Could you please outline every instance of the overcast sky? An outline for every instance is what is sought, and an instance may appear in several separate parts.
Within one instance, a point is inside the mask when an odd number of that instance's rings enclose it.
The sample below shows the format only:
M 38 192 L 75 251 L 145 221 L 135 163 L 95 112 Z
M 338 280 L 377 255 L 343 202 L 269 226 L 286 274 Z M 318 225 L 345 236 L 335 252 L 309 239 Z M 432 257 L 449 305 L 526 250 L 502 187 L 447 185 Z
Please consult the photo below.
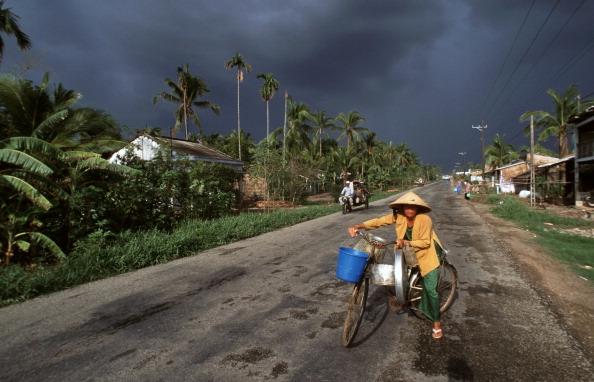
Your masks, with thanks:
M 449 173 L 457 162 L 481 162 L 481 132 L 477 127 L 484 121 L 487 146 L 495 134 L 506 134 L 506 141 L 518 148 L 529 143 L 518 117 L 527 110 L 553 110 L 547 88 L 561 93 L 571 84 L 578 84 L 583 99 L 594 97 L 594 35 L 593 31 L 594 1 L 574 0 L 440 0 L 411 1 L 297 0 L 5 0 L 5 5 L 20 17 L 20 28 L 31 37 L 33 48 L 25 53 L 16 50 L 13 36 L 4 36 L 6 44 L 1 72 L 17 72 L 25 61 L 34 65 L 24 76 L 38 84 L 44 73 L 50 71 L 52 85 L 59 83 L 84 95 L 77 105 L 101 109 L 112 115 L 120 125 L 130 126 L 133 130 L 151 126 L 168 130 L 173 123 L 174 105 L 162 100 L 154 107 L 152 101 L 156 93 L 171 91 L 162 81 L 167 77 L 175 79 L 177 67 L 188 63 L 190 73 L 206 80 L 211 92 L 204 98 L 221 106 L 219 118 L 209 110 L 198 109 L 205 133 L 228 134 L 237 129 L 236 71 L 223 67 L 238 51 L 253 68 L 241 85 L 241 127 L 259 142 L 266 134 L 265 104 L 260 97 L 261 80 L 255 75 L 271 72 L 281 85 L 271 102 L 271 129 L 284 126 L 284 90 L 314 111 L 325 110 L 328 117 L 356 109 L 367 121 L 362 125 L 376 132 L 379 139 L 396 144 L 404 142 L 418 154 L 424 164 L 437 164 Z

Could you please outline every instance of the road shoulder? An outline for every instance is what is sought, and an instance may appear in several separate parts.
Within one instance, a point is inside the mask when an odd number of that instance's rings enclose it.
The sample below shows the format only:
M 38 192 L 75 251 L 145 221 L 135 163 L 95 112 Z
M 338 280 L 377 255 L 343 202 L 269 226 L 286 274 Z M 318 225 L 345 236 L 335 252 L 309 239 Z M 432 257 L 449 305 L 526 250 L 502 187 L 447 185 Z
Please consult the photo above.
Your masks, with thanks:
M 489 212 L 490 206 L 482 203 L 471 203 L 472 207 L 493 230 L 503 243 L 507 246 L 506 251 L 518 266 L 518 270 L 528 279 L 543 300 L 554 313 L 562 325 L 566 327 L 589 360 L 594 361 L 594 306 L 594 286 L 589 282 L 572 273 L 567 266 L 554 259 L 533 241 L 535 235 L 520 228 L 517 224 L 498 218 Z

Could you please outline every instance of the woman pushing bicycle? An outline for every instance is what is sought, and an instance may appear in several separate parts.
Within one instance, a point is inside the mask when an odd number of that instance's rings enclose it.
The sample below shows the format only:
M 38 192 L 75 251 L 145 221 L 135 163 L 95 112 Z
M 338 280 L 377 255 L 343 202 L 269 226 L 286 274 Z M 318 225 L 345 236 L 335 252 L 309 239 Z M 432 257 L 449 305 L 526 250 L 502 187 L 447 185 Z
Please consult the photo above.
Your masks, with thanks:
M 418 260 L 423 285 L 422 296 L 418 309 L 424 315 L 433 322 L 432 337 L 436 339 L 441 338 L 443 334 L 441 329 L 439 299 L 437 288 L 439 277 L 439 266 L 443 251 L 443 247 L 432 227 L 432 220 L 427 214 L 432 210 L 420 197 L 413 192 L 409 192 L 388 205 L 393 211 L 392 213 L 348 228 L 348 232 L 352 237 L 356 236 L 356 231 L 360 229 L 371 230 L 384 226 L 395 224 L 395 229 L 397 241 L 396 248 L 402 248 L 406 246 L 412 247 Z

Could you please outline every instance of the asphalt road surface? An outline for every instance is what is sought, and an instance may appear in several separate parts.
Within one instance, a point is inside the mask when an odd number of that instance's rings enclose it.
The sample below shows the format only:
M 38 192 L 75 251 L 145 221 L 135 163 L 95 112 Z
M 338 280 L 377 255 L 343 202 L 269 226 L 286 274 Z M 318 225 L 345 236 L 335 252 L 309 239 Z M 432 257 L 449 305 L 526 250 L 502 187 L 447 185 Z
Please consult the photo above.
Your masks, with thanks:
M 594 381 L 594 368 L 531 285 L 521 277 L 522 272 L 493 233 L 462 197 L 438 183 L 415 190 L 431 205 L 435 229 L 450 252 L 449 259 L 457 268 L 461 286 L 455 304 L 442 317 L 444 337 L 436 341 L 430 337 L 431 324 L 409 315 L 389 311 L 383 286 L 370 286 L 369 308 L 352 348 L 343 348 L 340 340 L 348 297 L 353 287 L 334 276 L 339 246 L 352 246 L 358 241 L 348 236 L 346 227 L 390 212 L 386 204 L 397 197 L 372 203 L 367 211 L 361 207 L 348 215 L 336 214 L 215 249 L 194 256 L 101 281 L 0 309 L 0 381 L 423 381 Z M 392 241 L 394 229 L 385 227 L 373 233 Z

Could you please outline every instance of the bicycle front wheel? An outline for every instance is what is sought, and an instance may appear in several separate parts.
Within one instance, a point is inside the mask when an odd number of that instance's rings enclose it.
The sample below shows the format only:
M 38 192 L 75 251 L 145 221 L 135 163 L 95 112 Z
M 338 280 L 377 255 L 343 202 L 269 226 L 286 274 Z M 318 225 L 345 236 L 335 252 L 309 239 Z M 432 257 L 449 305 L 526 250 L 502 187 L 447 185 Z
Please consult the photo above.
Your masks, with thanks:
M 362 280 L 355 284 L 352 294 L 349 300 L 349 304 L 345 321 L 342 338 L 342 345 L 348 347 L 353 341 L 356 335 L 361 322 L 365 307 L 369 285 L 369 278 L 364 277 Z

